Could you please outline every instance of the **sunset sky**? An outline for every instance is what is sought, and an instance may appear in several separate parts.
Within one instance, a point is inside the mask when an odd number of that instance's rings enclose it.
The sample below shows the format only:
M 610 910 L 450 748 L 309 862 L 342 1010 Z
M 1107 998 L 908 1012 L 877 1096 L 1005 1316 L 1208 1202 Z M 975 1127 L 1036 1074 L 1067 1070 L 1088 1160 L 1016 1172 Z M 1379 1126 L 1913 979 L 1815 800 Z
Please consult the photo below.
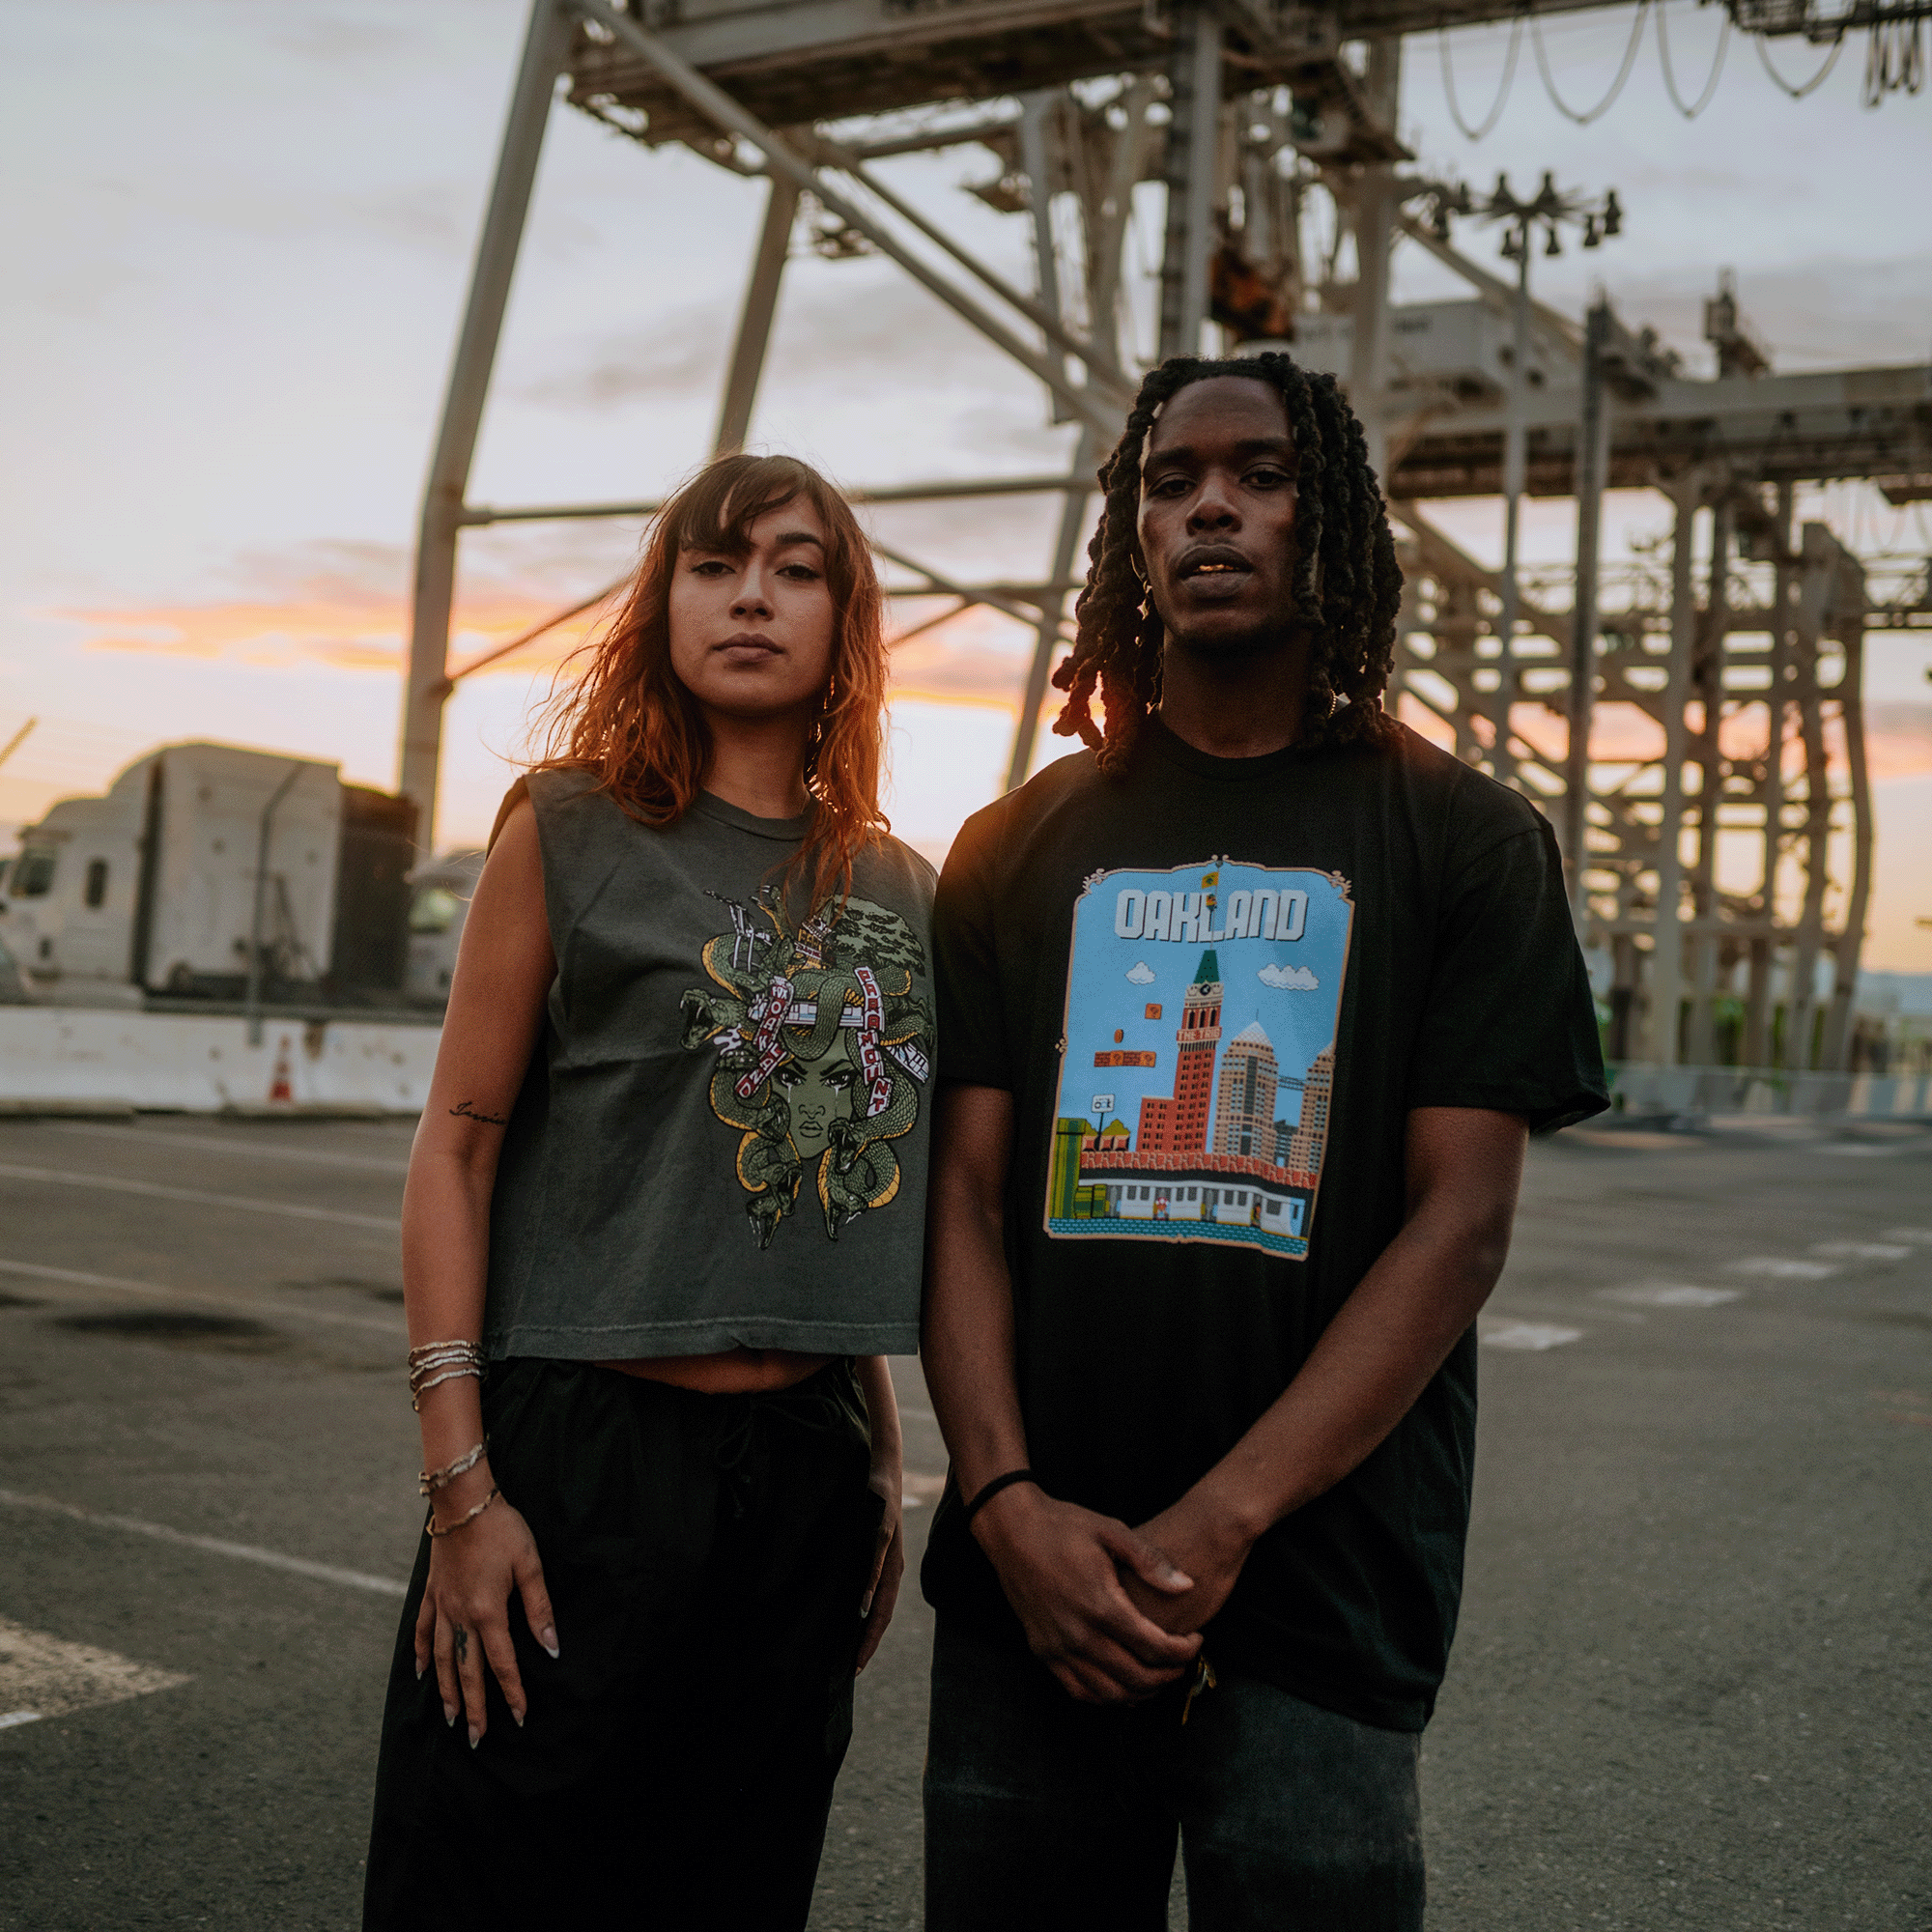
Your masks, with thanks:
M 32 716 L 41 723 L 0 773 L 0 824 L 28 821 L 63 793 L 93 790 L 155 743 L 202 736 L 334 759 L 356 781 L 393 784 L 405 598 L 417 499 L 524 17 L 520 0 L 9 0 L 0 10 L 3 514 L 0 531 L 0 745 Z M 1525 190 L 1548 166 L 1567 187 L 1617 187 L 1630 213 L 1621 242 L 1536 266 L 1538 294 L 1575 314 L 1602 275 L 1627 320 L 1653 323 L 1702 372 L 1699 304 L 1726 265 L 1780 368 L 1924 360 L 1932 351 L 1932 252 L 1922 215 L 1932 92 L 1861 108 L 1862 38 L 1813 96 L 1791 101 L 1738 37 L 1708 113 L 1689 122 L 1669 102 L 1649 26 L 1627 90 L 1601 121 L 1577 128 L 1550 107 L 1527 39 L 1496 130 L 1473 145 L 1454 128 L 1434 36 L 1406 47 L 1404 130 L 1428 169 L 1486 188 L 1502 168 Z M 651 153 L 562 109 L 554 112 L 471 495 L 486 503 L 613 499 L 657 494 L 701 460 L 762 190 L 674 148 Z M 1046 469 L 1068 460 L 1071 432 L 1047 426 L 1039 389 L 887 263 L 793 261 L 753 441 L 809 457 L 849 483 Z M 896 664 L 895 822 L 930 853 L 1001 782 L 1027 640 L 1006 620 L 980 612 L 908 645 Z M 1871 639 L 1881 871 L 1867 959 L 1878 967 L 1932 970 L 1922 856 L 1932 836 L 1932 634 Z M 620 575 L 638 538 L 632 524 L 527 525 L 466 537 L 457 651 L 487 647 Z M 524 657 L 464 684 L 449 710 L 439 843 L 473 841 L 486 830 L 554 654 Z M 1044 570 L 1052 510 L 1035 500 L 876 511 L 879 536 L 953 576 L 1028 578 Z M 995 171 L 983 150 L 891 162 L 892 181 L 1019 281 L 1027 279 L 1025 224 L 956 191 Z M 1548 70 L 1573 107 L 1594 103 L 1615 75 L 1634 15 L 1627 7 L 1548 23 Z M 1932 551 L 1932 518 L 1841 487 L 1807 507 L 1861 550 Z M 1508 30 L 1459 34 L 1449 46 L 1462 114 L 1474 123 L 1495 95 Z M 1717 43 L 1719 10 L 1670 0 L 1667 16 L 1680 91 L 1694 99 Z M 1438 520 L 1478 555 L 1500 554 L 1498 504 L 1441 505 Z M 1665 528 L 1663 499 L 1631 492 L 1612 502 L 1612 546 Z M 1532 557 L 1569 555 L 1573 506 L 1534 504 L 1526 522 Z M 1413 248 L 1397 254 L 1399 300 L 1461 293 Z M 1772 57 L 1795 84 L 1819 62 L 1803 43 L 1778 42 Z M 1135 250 L 1151 264 L 1159 238 L 1144 212 Z

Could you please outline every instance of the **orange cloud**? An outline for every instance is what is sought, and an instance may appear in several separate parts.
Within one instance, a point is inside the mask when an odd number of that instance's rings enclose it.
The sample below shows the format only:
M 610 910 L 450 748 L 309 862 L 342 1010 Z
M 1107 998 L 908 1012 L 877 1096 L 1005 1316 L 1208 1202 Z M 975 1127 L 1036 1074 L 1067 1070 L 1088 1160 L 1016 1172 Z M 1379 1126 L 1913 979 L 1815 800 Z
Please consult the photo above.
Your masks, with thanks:
M 944 704 L 971 704 L 1016 711 L 1023 696 L 1034 637 L 1012 620 L 980 607 L 964 611 L 891 649 L 891 695 Z M 892 621 L 902 628 L 923 620 L 922 604 L 896 600 Z
M 349 670 L 400 675 L 409 623 L 408 602 L 388 583 L 371 583 L 360 570 L 324 569 L 293 576 L 278 591 L 202 603 L 68 609 L 55 613 L 88 628 L 86 648 L 293 668 L 319 663 Z M 979 608 L 961 612 L 892 650 L 893 693 L 934 702 L 1016 707 L 1022 691 L 1033 640 L 1024 628 L 999 613 Z M 556 591 L 470 580 L 459 603 L 450 646 L 451 663 L 459 666 L 540 624 L 560 607 Z M 601 607 L 562 624 L 477 675 L 506 672 L 524 675 L 560 663 L 593 635 L 609 607 Z M 911 599 L 895 601 L 892 622 L 904 629 L 923 619 L 931 607 Z
M 1932 775 L 1932 702 L 1885 702 L 1867 706 L 1866 730 L 1868 763 L 1874 781 Z
M 1932 702 L 1876 702 L 1865 706 L 1865 735 L 1868 771 L 1873 781 L 1932 775 Z M 1647 762 L 1661 757 L 1664 746 L 1662 728 L 1645 713 L 1627 703 L 1600 704 L 1592 722 L 1592 756 L 1599 763 Z M 1564 724 L 1539 705 L 1523 704 L 1512 708 L 1512 728 L 1517 736 L 1559 763 L 1563 757 Z M 1725 718 L 1719 731 L 1720 750 L 1727 758 L 1746 758 L 1761 754 L 1765 740 L 1765 717 L 1760 710 Z M 1454 732 L 1406 691 L 1398 699 L 1398 715 L 1416 731 L 1446 750 L 1453 750 Z M 1826 749 L 1833 768 L 1842 773 L 1844 761 L 1843 732 L 1833 718 L 1826 726 Z M 1787 771 L 1802 771 L 1803 758 L 1795 743 L 1787 741 Z M 1488 720 L 1479 716 L 1470 722 L 1479 739 L 1486 745 L 1491 737 Z
M 245 599 L 218 603 L 111 610 L 67 610 L 58 614 L 95 628 L 88 648 L 290 667 L 318 662 L 348 669 L 397 674 L 403 658 L 409 612 L 400 599 L 327 592 L 270 603 Z M 552 598 L 504 589 L 467 597 L 458 608 L 451 653 L 459 661 L 533 628 L 558 607 Z M 527 669 L 531 664 L 557 660 L 588 635 L 593 617 L 564 623 L 503 667 Z

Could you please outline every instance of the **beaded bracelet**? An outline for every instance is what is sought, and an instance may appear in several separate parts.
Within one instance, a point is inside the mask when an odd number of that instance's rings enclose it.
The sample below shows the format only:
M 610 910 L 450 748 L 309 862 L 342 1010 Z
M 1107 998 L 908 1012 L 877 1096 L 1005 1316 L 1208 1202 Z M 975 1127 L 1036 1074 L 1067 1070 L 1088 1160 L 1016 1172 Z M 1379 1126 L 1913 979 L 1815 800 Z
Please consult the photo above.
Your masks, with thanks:
M 433 1510 L 425 1526 L 428 1535 L 433 1538 L 447 1536 L 465 1526 L 481 1515 L 501 1492 L 494 1486 L 485 1498 L 473 1507 L 456 1521 L 444 1526 L 439 1526 L 434 1520 Z
M 476 1465 L 487 1451 L 487 1437 L 458 1459 L 439 1469 L 418 1471 L 418 1494 L 427 1497 L 447 1487 L 452 1481 Z

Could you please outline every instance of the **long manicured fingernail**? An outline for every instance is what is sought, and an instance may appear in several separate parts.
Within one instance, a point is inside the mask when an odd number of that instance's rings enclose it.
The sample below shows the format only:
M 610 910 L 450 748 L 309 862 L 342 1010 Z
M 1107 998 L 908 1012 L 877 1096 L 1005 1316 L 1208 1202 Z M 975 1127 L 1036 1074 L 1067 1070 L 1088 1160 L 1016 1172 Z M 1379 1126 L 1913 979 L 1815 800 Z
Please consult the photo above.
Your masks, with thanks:
M 453 1727 L 458 1714 L 457 1708 L 446 1701 L 443 1705 L 446 1725 Z
M 862 1619 L 869 1614 L 873 1601 L 873 1596 L 869 1593 L 862 1601 L 860 1607 L 859 1614 Z
M 512 1715 L 515 1722 L 520 1729 L 524 1727 L 525 1721 L 525 1714 L 522 1712 L 513 1712 Z
M 553 1660 L 556 1660 L 561 1656 L 555 1632 L 553 1626 L 546 1626 L 539 1635 L 539 1642 Z
M 482 1733 L 476 1726 L 470 1725 L 468 1729 L 469 1747 L 473 1750 L 479 1745 Z
M 416 1681 L 420 1682 L 425 1673 L 425 1666 L 419 1663 L 415 1666 L 415 1675 Z

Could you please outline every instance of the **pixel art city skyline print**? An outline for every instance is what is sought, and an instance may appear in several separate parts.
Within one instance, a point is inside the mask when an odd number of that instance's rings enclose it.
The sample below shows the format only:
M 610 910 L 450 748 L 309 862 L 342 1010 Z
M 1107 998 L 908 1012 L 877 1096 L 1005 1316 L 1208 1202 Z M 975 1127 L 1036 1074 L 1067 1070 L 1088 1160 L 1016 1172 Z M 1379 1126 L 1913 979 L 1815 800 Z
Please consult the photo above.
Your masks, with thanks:
M 1348 880 L 1334 873 L 1213 860 L 1169 870 L 1118 869 L 1090 876 L 1073 912 L 1061 1079 L 1053 1125 L 1045 1223 L 1050 1237 L 1208 1241 L 1301 1260 L 1308 1252 L 1334 1083 L 1337 1024 L 1353 911 Z

